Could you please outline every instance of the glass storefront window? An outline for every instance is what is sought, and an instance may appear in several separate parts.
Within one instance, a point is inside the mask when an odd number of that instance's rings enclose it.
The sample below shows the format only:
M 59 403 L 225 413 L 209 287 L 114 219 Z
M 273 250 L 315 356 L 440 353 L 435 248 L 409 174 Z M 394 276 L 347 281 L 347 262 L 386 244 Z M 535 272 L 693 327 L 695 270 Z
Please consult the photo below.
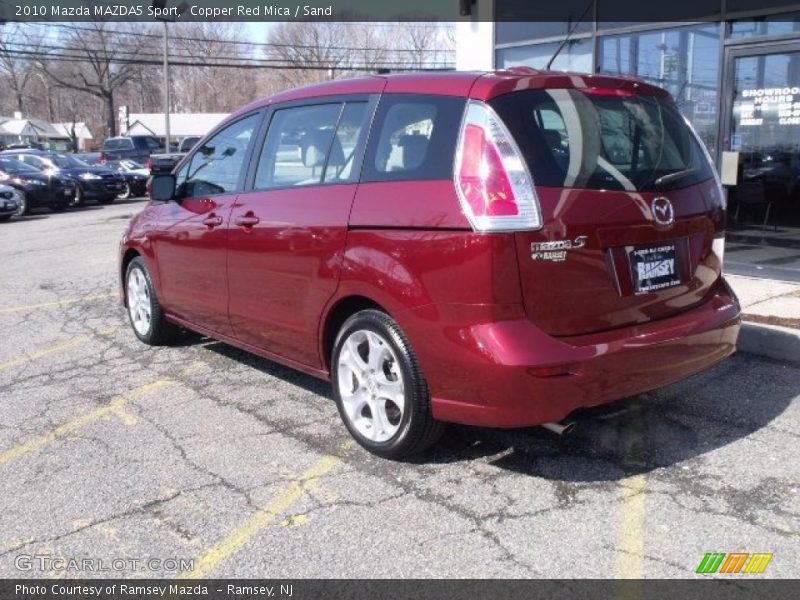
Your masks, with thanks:
M 563 21 L 543 22 L 497 21 L 495 32 L 496 43 L 500 44 L 533 40 L 537 39 L 565 36 L 575 24 Z M 592 23 L 583 21 L 575 25 L 575 33 L 586 33 L 592 31 Z
M 711 24 L 625 34 L 604 36 L 598 39 L 598 72 L 610 74 L 635 75 L 666 89 L 674 96 L 682 112 L 690 121 L 713 156 L 716 151 L 716 143 L 718 119 L 718 77 L 720 65 L 720 24 Z
M 730 27 L 730 38 L 743 38 L 756 36 L 777 35 L 786 35 L 800 32 L 800 13 L 790 13 L 788 14 L 774 15 L 742 20 L 732 21 Z
M 549 60 L 558 49 L 560 42 L 536 44 L 506 48 L 496 49 L 496 64 L 498 68 L 506 68 L 514 66 L 527 66 L 535 68 L 545 68 Z M 552 65 L 553 70 L 569 71 L 591 73 L 592 69 L 592 41 L 588 38 L 571 39 L 561 50 Z
M 733 111 L 731 123 L 731 150 L 739 152 L 740 165 L 739 182 L 731 197 L 734 223 L 739 228 L 755 227 L 762 230 L 779 223 L 783 227 L 784 237 L 796 239 L 800 245 L 800 197 L 800 51 L 737 57 L 734 63 L 734 84 Z

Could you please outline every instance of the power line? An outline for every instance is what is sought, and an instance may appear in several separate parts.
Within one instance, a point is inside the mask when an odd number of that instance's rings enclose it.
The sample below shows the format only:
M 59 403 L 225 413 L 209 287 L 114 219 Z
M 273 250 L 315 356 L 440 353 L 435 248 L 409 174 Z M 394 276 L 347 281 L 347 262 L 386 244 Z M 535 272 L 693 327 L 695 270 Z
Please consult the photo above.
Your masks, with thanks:
M 170 65 L 203 68 L 214 67 L 244 69 L 312 70 L 317 71 L 325 71 L 334 70 L 338 71 L 371 72 L 383 69 L 413 71 L 429 71 L 452 70 L 452 65 L 445 63 L 434 64 L 426 66 L 416 66 L 403 63 L 383 63 L 371 65 L 363 64 L 307 64 L 303 65 L 281 64 L 228 63 L 214 62 L 201 62 L 181 60 L 171 60 Z M 92 64 L 92 60 L 85 56 L 80 56 L 21 50 L 5 50 L 5 52 L 23 58 L 36 59 L 40 60 L 45 59 L 57 62 Z M 161 60 L 118 58 L 112 60 L 113 63 L 146 66 L 162 64 Z
M 46 45 L 22 42 L 12 42 L 5 48 L 29 48 L 33 50 L 22 50 L 25 51 L 33 51 L 46 52 L 50 50 L 58 50 L 76 53 L 102 53 L 104 60 L 115 61 L 118 57 L 133 56 L 139 56 L 161 58 L 162 54 L 152 51 L 140 50 L 116 49 L 109 51 L 103 48 L 85 46 L 79 47 L 49 44 Z M 266 62 L 289 62 L 290 58 L 276 55 L 263 57 L 236 55 L 223 55 L 215 53 L 213 57 L 203 54 L 181 51 L 169 54 L 172 57 L 199 60 L 206 60 L 210 58 L 217 60 L 222 60 Z M 295 57 L 308 62 L 315 62 L 319 64 L 333 64 L 345 57 L 339 56 L 332 57 L 328 63 L 322 59 L 310 59 L 300 56 Z M 392 60 L 385 59 L 380 62 L 404 65 L 408 63 L 396 59 Z M 430 50 L 430 54 L 437 56 L 437 50 Z M 384 54 L 392 54 L 392 50 L 384 50 Z M 0 43 L 0 54 L 5 50 Z
M 288 44 L 272 42 L 259 42 L 205 38 L 193 36 L 182 36 L 179 30 L 172 35 L 176 40 L 189 41 L 196 41 L 211 44 L 244 45 L 254 47 L 277 48 L 291 48 L 314 49 L 318 46 L 298 44 Z M 72 24 L 56 23 L 48 23 L 47 27 L 54 27 L 71 31 L 86 31 L 96 33 L 103 33 L 111 35 L 120 35 L 161 39 L 161 35 L 156 33 L 125 31 L 114 29 L 100 29 Z M 324 46 L 328 49 L 348 51 L 384 51 L 388 48 L 378 48 L 343 46 Z M 416 49 L 402 48 L 393 48 L 393 52 L 420 52 Z M 454 52 L 454 49 L 441 49 L 442 52 Z M 394 26 L 394 24 L 379 24 L 385 26 Z M 379 25 L 370 22 L 370 26 Z

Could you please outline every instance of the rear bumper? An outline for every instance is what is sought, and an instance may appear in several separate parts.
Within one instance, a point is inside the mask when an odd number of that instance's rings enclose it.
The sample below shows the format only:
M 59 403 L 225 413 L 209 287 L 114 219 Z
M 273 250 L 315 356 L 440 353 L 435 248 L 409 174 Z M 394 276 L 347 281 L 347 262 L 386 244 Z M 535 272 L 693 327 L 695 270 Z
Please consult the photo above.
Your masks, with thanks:
M 523 427 L 561 420 L 578 408 L 601 405 L 671 384 L 712 367 L 735 351 L 740 324 L 740 306 L 732 290 L 721 278 L 702 305 L 670 318 L 635 326 L 580 337 L 556 338 L 546 335 L 526 318 L 468 322 L 482 312 L 477 307 L 452 309 L 444 316 L 441 308 L 426 307 L 402 319 L 430 385 L 434 417 L 443 421 L 494 427 Z M 420 336 L 429 343 L 413 343 Z

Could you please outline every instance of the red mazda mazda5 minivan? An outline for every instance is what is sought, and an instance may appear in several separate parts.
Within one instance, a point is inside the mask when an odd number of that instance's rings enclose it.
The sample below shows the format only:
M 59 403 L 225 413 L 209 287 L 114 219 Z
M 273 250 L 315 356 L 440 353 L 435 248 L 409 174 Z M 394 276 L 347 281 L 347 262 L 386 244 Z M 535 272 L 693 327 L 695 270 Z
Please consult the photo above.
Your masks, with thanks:
M 675 382 L 711 367 L 734 352 L 740 318 L 738 301 L 722 276 L 726 202 L 709 156 L 667 92 L 637 79 L 514 69 L 502 72 L 380 76 L 326 83 L 283 93 L 240 109 L 200 142 L 172 173 L 151 181 L 152 201 L 133 219 L 121 243 L 120 272 L 124 299 L 135 335 L 146 344 L 166 344 L 181 326 L 331 381 L 341 418 L 357 442 L 378 455 L 397 458 L 422 450 L 439 438 L 444 421 L 504 428 L 545 424 L 554 430 L 574 409 L 606 403 Z

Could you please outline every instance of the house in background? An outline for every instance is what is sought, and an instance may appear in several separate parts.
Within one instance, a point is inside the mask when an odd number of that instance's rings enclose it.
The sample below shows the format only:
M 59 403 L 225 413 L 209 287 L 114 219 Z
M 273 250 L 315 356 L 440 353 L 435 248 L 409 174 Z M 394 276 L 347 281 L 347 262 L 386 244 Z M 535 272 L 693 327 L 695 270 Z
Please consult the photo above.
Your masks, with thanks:
M 68 139 L 72 140 L 75 151 L 82 152 L 87 151 L 87 142 L 90 144 L 93 137 L 85 122 L 66 122 L 64 123 L 56 123 L 52 124 L 56 130 Z
M 227 117 L 228 113 L 170 113 L 170 136 L 172 142 L 179 142 L 188 137 L 203 136 L 209 132 L 218 124 Z M 123 108 L 120 112 L 120 129 L 121 135 L 149 135 L 163 140 L 166 134 L 164 113 L 127 113 Z
M 47 149 L 62 151 L 68 151 L 72 149 L 71 137 L 64 131 L 52 124 L 40 119 L 28 118 L 23 118 L 21 113 L 16 112 L 13 117 L 6 117 L 0 116 L 0 144 L 4 147 L 17 143 L 36 143 Z

